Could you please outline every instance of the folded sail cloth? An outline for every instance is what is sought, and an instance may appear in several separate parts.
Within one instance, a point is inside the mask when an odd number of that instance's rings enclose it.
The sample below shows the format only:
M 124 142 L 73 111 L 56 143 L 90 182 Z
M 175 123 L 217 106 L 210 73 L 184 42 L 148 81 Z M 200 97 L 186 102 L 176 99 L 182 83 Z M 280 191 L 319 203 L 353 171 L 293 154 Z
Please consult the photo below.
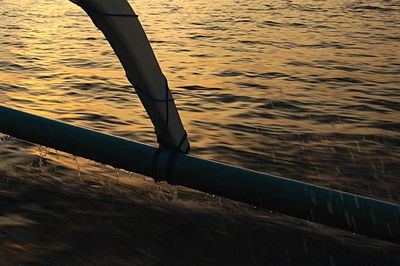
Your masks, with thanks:
M 178 151 L 188 153 L 190 148 L 186 133 L 169 89 L 167 81 L 161 70 L 150 44 L 137 16 L 134 12 L 132 8 L 126 0 L 70 0 L 83 8 L 90 17 L 97 28 L 101 30 L 110 44 L 125 70 L 128 80 L 132 83 L 152 122 L 155 128 L 158 141 L 161 147 L 166 147 L 175 149 Z

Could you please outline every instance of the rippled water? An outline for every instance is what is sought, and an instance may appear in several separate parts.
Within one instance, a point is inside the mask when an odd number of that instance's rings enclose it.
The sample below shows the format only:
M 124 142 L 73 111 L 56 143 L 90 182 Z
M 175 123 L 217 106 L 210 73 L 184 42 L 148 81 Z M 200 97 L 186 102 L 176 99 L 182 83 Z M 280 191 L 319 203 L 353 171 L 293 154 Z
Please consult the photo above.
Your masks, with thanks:
M 400 146 L 400 5 L 398 0 L 375 1 L 327 0 L 260 1 L 232 0 L 210 1 L 201 0 L 185 1 L 181 0 L 163 1 L 138 0 L 130 2 L 139 15 L 164 72 L 168 79 L 193 147 L 192 154 L 254 169 L 388 200 L 399 202 Z M 68 1 L 2 0 L 0 4 L 0 100 L 4 105 L 155 145 L 152 125 L 128 82 L 116 57 L 102 35 L 80 9 Z M 37 148 L 27 148 L 26 153 L 18 153 L 21 142 L 5 138 L 2 142 L 1 167 L 4 171 L 25 160 L 19 157 L 37 154 Z M 52 156 L 56 163 L 67 165 L 68 158 Z M 96 171 L 83 163 L 79 168 L 88 171 Z M 73 162 L 68 165 L 75 171 Z
M 288 0 L 266 1 L 224 0 L 217 1 L 195 0 L 139 0 L 131 2 L 145 29 L 173 92 L 192 145 L 192 154 L 252 169 L 400 203 L 400 2 L 396 0 L 375 1 L 361 0 Z M 205 194 L 152 183 L 148 180 L 67 154 L 24 142 L 0 134 L 0 264 L 17 265 L 32 260 L 49 263 L 86 264 L 122 264 L 131 265 L 133 261 L 147 265 L 196 261 L 201 264 L 264 265 L 267 261 L 272 265 L 398 265 L 398 246 L 256 210 Z M 116 57 L 105 39 L 80 8 L 65 0 L 0 0 L 0 101 L 3 105 L 150 144 L 156 145 L 153 128 Z

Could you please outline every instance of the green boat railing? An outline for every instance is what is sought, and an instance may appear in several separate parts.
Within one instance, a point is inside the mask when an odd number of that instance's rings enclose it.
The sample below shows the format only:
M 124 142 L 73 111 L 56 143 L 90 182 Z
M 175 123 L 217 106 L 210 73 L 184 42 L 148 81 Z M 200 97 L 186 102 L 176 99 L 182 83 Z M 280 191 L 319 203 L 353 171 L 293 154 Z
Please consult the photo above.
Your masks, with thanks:
M 0 105 L 0 132 L 10 135 L 23 140 L 59 150 L 115 167 L 153 177 L 156 180 L 164 180 L 173 185 L 179 185 L 242 202 L 277 212 L 373 237 L 398 243 L 400 242 L 400 205 L 390 203 L 297 181 L 232 166 L 191 156 L 166 149 L 160 149 L 126 139 L 101 133 L 8 108 Z

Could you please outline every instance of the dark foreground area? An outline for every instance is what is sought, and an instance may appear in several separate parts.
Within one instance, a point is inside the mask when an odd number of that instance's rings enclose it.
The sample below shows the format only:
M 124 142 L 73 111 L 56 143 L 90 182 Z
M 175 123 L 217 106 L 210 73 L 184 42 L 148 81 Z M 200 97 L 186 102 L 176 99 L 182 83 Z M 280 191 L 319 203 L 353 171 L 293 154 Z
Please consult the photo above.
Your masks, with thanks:
M 392 265 L 400 265 L 400 246 L 390 243 L 364 237 L 280 215 L 256 209 L 230 201 L 180 188 L 177 189 L 164 184 L 157 184 L 139 177 L 117 179 L 113 180 L 82 175 L 74 180 L 62 180 L 45 175 L 38 179 L 38 173 L 21 177 L 2 173 L 0 177 L 0 265 Z

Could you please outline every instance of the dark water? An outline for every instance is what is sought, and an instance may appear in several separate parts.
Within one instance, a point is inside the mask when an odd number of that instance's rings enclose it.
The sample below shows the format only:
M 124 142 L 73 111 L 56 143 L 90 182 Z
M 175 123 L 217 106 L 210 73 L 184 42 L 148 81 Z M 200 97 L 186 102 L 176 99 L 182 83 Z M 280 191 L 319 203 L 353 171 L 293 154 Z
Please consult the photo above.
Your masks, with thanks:
M 330 0 L 326 1 L 294 0 L 265 1 L 225 0 L 220 1 L 184 0 L 162 1 L 139 0 L 130 2 L 140 17 L 164 72 L 168 79 L 193 147 L 192 154 L 274 174 L 400 203 L 400 2 L 396 0 L 374 1 Z M 152 126 L 109 45 L 83 12 L 68 1 L 2 0 L 0 6 L 0 100 L 4 105 L 147 143 L 156 144 Z M 78 172 L 114 176 L 115 172 L 106 172 L 99 165 L 66 155 L 4 137 L 0 144 L 0 170 L 8 175 L 21 176 L 34 169 L 46 170 L 41 161 L 46 160 L 63 169 L 65 178 L 76 177 Z

